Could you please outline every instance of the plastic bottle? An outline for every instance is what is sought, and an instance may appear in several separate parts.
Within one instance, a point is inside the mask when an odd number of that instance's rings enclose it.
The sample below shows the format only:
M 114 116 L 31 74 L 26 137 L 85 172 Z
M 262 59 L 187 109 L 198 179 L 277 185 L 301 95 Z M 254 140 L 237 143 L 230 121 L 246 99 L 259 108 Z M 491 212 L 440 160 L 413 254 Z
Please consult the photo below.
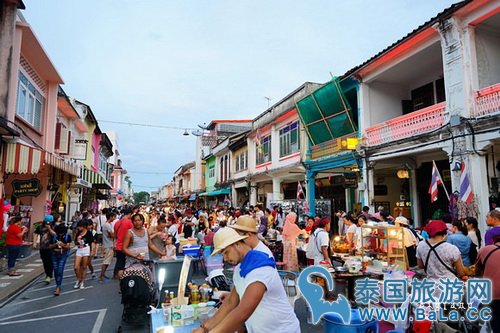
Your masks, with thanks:
M 170 304 L 170 295 L 168 290 L 166 290 L 164 296 L 165 296 L 164 299 L 163 303 L 166 304 Z
M 193 304 L 197 304 L 200 302 L 201 298 L 200 292 L 197 285 L 192 285 L 190 295 L 190 303 Z

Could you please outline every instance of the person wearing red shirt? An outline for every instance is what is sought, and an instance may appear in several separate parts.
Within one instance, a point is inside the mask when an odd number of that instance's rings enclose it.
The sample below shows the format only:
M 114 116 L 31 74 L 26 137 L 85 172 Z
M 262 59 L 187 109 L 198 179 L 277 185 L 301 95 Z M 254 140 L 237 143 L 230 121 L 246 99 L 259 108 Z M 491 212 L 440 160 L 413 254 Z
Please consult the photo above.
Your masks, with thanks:
M 28 230 L 28 228 L 24 226 L 21 227 L 21 223 L 22 219 L 19 215 L 11 218 L 9 222 L 9 226 L 6 233 L 6 242 L 8 253 L 8 268 L 7 275 L 12 276 L 19 276 L 20 274 L 15 271 L 15 264 L 20 252 L 23 239 L 24 235 Z
M 114 269 L 114 278 L 121 278 L 123 271 L 125 267 L 126 256 L 123 252 L 123 241 L 129 229 L 133 228 L 133 224 L 131 220 L 132 209 L 127 207 L 122 210 L 123 215 L 121 219 L 114 225 L 114 232 L 116 241 L 115 245 L 116 259 L 116 263 Z

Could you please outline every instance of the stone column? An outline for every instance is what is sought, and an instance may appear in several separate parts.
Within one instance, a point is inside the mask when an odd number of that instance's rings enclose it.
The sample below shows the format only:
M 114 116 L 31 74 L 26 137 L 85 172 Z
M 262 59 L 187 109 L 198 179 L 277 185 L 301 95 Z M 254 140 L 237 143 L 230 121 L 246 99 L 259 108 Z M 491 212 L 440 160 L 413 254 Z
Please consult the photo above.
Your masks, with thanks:
M 281 178 L 279 177 L 273 177 L 272 181 L 273 191 L 273 200 L 276 201 L 283 200 L 283 194 L 281 190 Z
M 257 183 L 255 182 L 250 182 L 249 188 L 250 186 L 249 195 L 250 205 L 255 206 L 257 202 Z
M 478 209 L 478 215 L 477 219 L 479 224 L 479 228 L 483 236 L 488 229 L 486 223 L 486 218 L 489 208 L 489 191 L 488 180 L 486 177 L 486 172 L 476 172 L 479 170 L 487 171 L 486 156 L 483 156 L 475 154 L 470 154 L 468 157 L 468 164 L 466 158 L 465 162 L 467 163 L 468 174 L 474 196 Z
M 370 206 L 370 210 L 373 214 L 377 212 L 377 207 L 374 206 L 374 171 L 373 166 L 368 165 L 366 169 L 367 177 L 367 191 L 365 191 L 366 205 Z
M 416 171 L 413 167 L 410 171 L 410 187 L 409 192 L 410 196 L 409 200 L 411 203 L 411 215 L 414 221 L 414 227 L 418 227 L 422 226 L 422 223 L 420 213 L 419 215 L 420 209 L 420 204 L 418 195 L 417 190 L 417 180 Z
M 307 188 L 306 197 L 307 201 L 308 199 L 309 208 L 310 212 L 315 213 L 315 178 L 317 173 L 312 171 L 307 170 L 306 175 Z

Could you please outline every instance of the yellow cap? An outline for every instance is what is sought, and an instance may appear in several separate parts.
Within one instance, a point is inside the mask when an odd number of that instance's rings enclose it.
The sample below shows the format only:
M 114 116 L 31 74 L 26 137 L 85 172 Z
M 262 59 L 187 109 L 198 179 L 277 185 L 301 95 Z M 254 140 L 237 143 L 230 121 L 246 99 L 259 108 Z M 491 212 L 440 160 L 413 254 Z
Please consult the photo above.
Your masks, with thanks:
M 256 223 L 256 221 L 251 217 L 247 215 L 239 216 L 235 224 L 230 226 L 231 228 L 249 232 L 256 233 L 257 233 L 258 229 Z

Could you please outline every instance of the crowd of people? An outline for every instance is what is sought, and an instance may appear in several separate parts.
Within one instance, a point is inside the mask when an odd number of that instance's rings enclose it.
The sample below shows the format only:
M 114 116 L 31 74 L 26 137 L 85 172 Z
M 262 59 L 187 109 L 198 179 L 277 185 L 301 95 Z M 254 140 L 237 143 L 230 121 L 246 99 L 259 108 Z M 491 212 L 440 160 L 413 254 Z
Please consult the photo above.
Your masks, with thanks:
M 224 207 L 217 209 L 197 209 L 186 205 L 174 206 L 126 206 L 119 208 L 105 208 L 101 211 L 78 211 L 66 225 L 59 214 L 47 215 L 34 231 L 35 237 L 33 246 L 38 248 L 43 263 L 47 285 L 55 278 L 54 296 L 60 294 L 65 263 L 71 249 L 76 247 L 74 266 L 76 281 L 74 288 L 84 289 L 87 273 L 96 278 L 92 261 L 100 256 L 103 260 L 98 282 L 103 282 L 112 278 L 119 279 L 125 268 L 139 261 L 151 259 L 173 260 L 179 256 L 181 241 L 193 240 L 200 244 L 215 247 L 215 251 L 223 254 L 226 261 L 244 270 L 247 262 L 260 262 L 257 267 L 261 273 L 250 274 L 254 280 L 265 281 L 264 288 L 275 288 L 276 277 L 269 267 L 275 267 L 278 260 L 283 269 L 300 272 L 296 243 L 300 240 L 307 243 L 307 256 L 310 264 L 331 263 L 333 233 L 340 236 L 353 254 L 362 253 L 363 225 L 389 224 L 403 227 L 403 242 L 407 252 L 408 265 L 410 269 L 423 269 L 428 278 L 435 279 L 446 277 L 482 276 L 493 280 L 493 301 L 491 305 L 494 312 L 493 329 L 498 328 L 500 297 L 500 272 L 493 267 L 500 258 L 500 210 L 493 210 L 488 213 L 486 223 L 490 228 L 483 236 L 479 230 L 477 220 L 473 217 L 457 220 L 445 214 L 438 219 L 427 221 L 424 227 L 414 228 L 411 220 L 402 216 L 392 217 L 381 207 L 372 215 L 366 206 L 358 213 L 340 211 L 336 213 L 334 219 L 311 215 L 299 216 L 294 212 L 276 207 L 264 210 L 261 205 L 244 209 Z M 12 217 L 7 232 L 7 245 L 9 252 L 7 274 L 16 276 L 15 263 L 21 243 L 27 228 L 21 226 L 21 218 Z M 220 312 L 232 310 L 251 311 L 247 307 L 240 309 L 241 300 L 246 300 L 244 283 L 235 278 L 235 294 L 230 297 L 230 307 Z M 270 302 L 260 285 L 250 290 L 260 298 L 247 318 L 247 323 L 252 322 L 251 315 L 258 307 L 260 302 Z M 286 324 L 295 327 L 295 318 L 285 319 Z M 207 326 L 223 325 L 217 321 L 217 315 Z M 115 256 L 116 260 L 112 273 L 107 274 Z M 229 322 L 220 327 L 235 327 L 237 320 L 233 323 Z M 267 311 L 265 306 L 257 311 Z M 261 322 L 255 322 L 257 328 Z M 280 291 L 275 295 L 282 296 Z

